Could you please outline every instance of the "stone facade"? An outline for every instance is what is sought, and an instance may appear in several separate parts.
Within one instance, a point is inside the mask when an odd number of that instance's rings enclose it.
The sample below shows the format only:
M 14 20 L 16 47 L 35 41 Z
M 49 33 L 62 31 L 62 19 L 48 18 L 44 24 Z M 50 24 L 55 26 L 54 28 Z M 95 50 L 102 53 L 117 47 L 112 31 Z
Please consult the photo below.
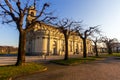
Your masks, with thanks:
M 53 55 L 64 55 L 65 49 L 65 42 L 63 34 L 61 33 L 57 27 L 43 23 L 38 21 L 39 22 L 35 24 L 35 26 L 34 30 L 31 30 L 30 33 L 29 31 L 27 35 L 26 48 L 27 53 L 31 55 L 40 55 L 44 54 Z M 70 56 L 72 54 L 82 54 L 83 50 L 82 43 L 82 41 L 79 36 L 73 34 L 73 35 L 70 36 L 68 42 L 68 48 Z M 92 51 L 92 47 L 91 42 L 90 40 L 87 40 L 87 52 L 91 52 Z M 36 9 L 35 11 L 33 7 L 31 7 L 29 11 L 29 14 L 36 15 Z M 34 19 L 34 17 L 32 18 L 33 17 L 29 15 L 27 20 L 28 20 L 29 23 L 31 23 L 31 19 Z
M 65 47 L 65 42 L 63 34 L 60 32 L 59 31 L 56 27 L 42 23 L 40 24 L 42 25 L 37 24 L 35 25 L 39 26 L 39 29 L 36 29 L 37 27 L 33 30 L 28 33 L 27 36 L 27 46 L 26 44 L 27 53 L 36 55 L 40 54 L 39 55 L 43 54 L 54 55 L 64 55 Z M 73 35 L 70 36 L 68 42 L 69 55 L 70 54 L 82 54 L 83 50 L 82 40 L 81 40 L 79 36 L 73 34 Z M 92 50 L 92 45 L 90 40 L 87 40 L 87 52 L 91 52 Z

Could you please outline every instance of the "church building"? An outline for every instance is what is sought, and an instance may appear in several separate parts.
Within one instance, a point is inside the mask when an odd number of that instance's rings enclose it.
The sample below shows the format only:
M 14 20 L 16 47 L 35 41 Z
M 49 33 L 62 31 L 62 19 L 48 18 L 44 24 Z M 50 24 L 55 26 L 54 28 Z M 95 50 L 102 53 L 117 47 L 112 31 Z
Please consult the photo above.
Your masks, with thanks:
M 58 28 L 59 27 L 56 27 L 52 25 L 46 24 L 42 22 L 40 25 L 39 22 L 35 24 L 35 26 L 34 30 L 29 31 L 27 34 L 26 48 L 27 54 L 32 55 L 44 55 L 42 54 L 51 55 L 64 55 L 65 51 L 65 40 L 63 35 L 64 34 L 60 32 Z M 68 47 L 69 55 L 78 54 L 82 54 L 83 52 L 83 43 L 81 38 L 77 35 L 70 35 L 68 42 Z M 30 16 L 29 14 L 28 17 L 27 18 L 30 23 L 33 18 L 34 20 L 34 17 L 32 17 L 36 15 L 36 10 L 34 10 L 34 7 L 30 7 L 29 12 Z M 88 54 L 90 52 L 91 54 L 92 50 L 92 45 L 91 40 L 88 39 L 87 42 L 87 50 Z M 32 16 L 30 15 L 34 15 Z

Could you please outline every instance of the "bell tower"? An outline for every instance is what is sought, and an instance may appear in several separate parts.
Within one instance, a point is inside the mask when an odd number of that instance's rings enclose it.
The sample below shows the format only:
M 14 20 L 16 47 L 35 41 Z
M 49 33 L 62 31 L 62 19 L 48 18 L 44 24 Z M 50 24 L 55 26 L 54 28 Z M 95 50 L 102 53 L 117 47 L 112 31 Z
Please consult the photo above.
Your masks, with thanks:
M 32 6 L 28 9 L 27 22 L 27 23 L 31 23 L 34 18 L 35 20 L 36 14 L 36 10 L 34 6 Z

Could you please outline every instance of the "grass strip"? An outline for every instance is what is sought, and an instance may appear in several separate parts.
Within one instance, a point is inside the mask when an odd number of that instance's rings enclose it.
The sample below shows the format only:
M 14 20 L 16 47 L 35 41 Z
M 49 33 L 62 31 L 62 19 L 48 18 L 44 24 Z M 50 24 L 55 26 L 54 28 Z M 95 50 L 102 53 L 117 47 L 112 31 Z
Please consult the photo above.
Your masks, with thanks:
M 15 65 L 7 66 L 1 66 L 0 69 L 0 80 L 6 80 L 10 78 L 10 77 L 14 77 L 20 75 L 24 75 L 29 74 L 35 72 L 41 71 L 45 71 L 47 68 L 44 66 L 39 64 L 33 63 L 27 63 L 23 66 L 13 66 Z
M 62 65 L 74 65 L 78 64 L 85 63 L 97 60 L 98 59 L 100 58 L 92 57 L 89 57 L 85 58 L 71 58 L 67 60 L 54 60 L 50 62 Z

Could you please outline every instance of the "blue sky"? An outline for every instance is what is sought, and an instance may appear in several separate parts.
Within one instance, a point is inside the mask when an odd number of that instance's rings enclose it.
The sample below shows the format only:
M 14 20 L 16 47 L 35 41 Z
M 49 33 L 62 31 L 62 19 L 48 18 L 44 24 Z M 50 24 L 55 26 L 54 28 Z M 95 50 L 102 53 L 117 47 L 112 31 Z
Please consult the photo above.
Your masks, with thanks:
M 42 1 L 49 2 L 51 5 L 49 9 L 55 11 L 55 15 L 61 18 L 68 18 L 73 19 L 77 21 L 79 21 L 83 20 L 83 25 L 88 26 L 92 26 L 101 25 L 101 29 L 103 32 L 103 34 L 111 38 L 118 38 L 119 41 L 120 39 L 120 34 L 119 36 L 120 30 L 120 0 L 40 0 Z M 11 25 L 6 25 L 0 24 L 1 29 L 0 30 L 0 45 L 4 45 L 17 46 L 18 44 L 18 32 L 16 28 L 14 27 L 9 26 Z

